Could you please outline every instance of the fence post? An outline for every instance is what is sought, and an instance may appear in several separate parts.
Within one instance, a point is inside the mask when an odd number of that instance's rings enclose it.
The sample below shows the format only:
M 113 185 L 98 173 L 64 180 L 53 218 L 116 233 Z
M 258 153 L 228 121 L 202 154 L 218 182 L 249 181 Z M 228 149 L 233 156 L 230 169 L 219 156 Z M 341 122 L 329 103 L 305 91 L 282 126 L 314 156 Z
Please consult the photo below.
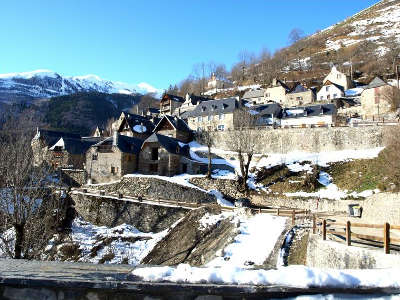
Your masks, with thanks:
M 384 226 L 384 248 L 385 254 L 390 254 L 390 225 L 389 223 L 385 223 Z
M 313 216 L 313 234 L 316 234 L 316 217 L 314 213 Z
M 347 246 L 351 246 L 351 223 L 352 222 L 348 221 L 346 223 L 346 238 Z
M 326 220 L 324 219 L 322 223 L 322 232 L 323 240 L 326 240 Z
M 277 208 L 277 216 L 281 215 L 280 214 L 280 208 Z
M 292 225 L 295 225 L 295 211 L 296 210 L 292 209 L 292 214 L 291 215 L 292 221 Z
M 261 215 L 261 208 L 259 208 L 259 212 Z

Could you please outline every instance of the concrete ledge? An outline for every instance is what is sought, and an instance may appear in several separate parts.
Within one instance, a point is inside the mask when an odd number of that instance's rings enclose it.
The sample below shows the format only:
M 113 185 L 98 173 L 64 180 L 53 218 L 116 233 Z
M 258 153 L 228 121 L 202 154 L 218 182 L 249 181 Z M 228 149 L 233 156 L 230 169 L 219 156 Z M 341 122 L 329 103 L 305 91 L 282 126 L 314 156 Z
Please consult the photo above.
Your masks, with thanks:
M 44 262 L 17 260 L 0 260 L 0 299 L 74 299 L 116 299 L 120 300 L 131 299 L 201 299 L 205 296 L 213 296 L 205 299 L 249 299 L 259 299 L 275 297 L 291 297 L 306 294 L 336 293 L 347 294 L 368 294 L 387 295 L 400 293 L 400 290 L 392 289 L 365 288 L 343 289 L 328 287 L 319 287 L 301 288 L 278 286 L 223 285 L 211 284 L 196 284 L 159 282 L 155 283 L 143 282 L 131 275 L 132 267 L 125 265 L 98 265 L 78 263 Z

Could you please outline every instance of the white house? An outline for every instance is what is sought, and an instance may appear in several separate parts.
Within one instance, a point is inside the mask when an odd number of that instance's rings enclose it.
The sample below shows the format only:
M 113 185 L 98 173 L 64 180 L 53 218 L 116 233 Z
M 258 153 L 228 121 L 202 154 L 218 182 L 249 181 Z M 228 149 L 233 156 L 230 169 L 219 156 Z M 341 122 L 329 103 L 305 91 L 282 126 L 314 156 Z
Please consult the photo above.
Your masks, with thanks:
M 258 104 L 262 104 L 266 101 L 265 100 L 266 89 L 253 89 L 255 90 L 250 90 L 245 92 L 242 98 L 250 103 L 254 105 Z
M 336 115 L 337 113 L 335 104 L 324 104 L 322 105 L 317 105 L 302 107 L 297 107 L 287 108 L 283 110 L 281 122 L 281 127 L 314 127 L 331 126 L 336 123 Z
M 344 87 L 329 81 L 326 81 L 317 94 L 317 101 L 329 101 L 333 99 L 341 98 L 345 95 L 344 91 Z
M 330 73 L 324 78 L 323 83 L 324 84 L 328 81 L 332 83 L 336 84 L 343 87 L 345 91 L 353 87 L 352 82 L 350 76 L 343 73 L 338 70 L 337 70 L 336 66 L 333 66 L 331 69 Z

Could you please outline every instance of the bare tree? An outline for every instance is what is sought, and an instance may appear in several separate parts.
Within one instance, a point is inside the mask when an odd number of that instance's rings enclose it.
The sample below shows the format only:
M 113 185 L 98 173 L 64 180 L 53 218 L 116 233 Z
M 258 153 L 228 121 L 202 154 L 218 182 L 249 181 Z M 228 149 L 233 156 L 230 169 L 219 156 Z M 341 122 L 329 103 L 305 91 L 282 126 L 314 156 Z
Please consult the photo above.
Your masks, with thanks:
M 300 40 L 304 37 L 304 32 L 303 30 L 298 28 L 293 28 L 295 29 L 292 29 L 288 36 L 288 39 L 290 44 L 294 44 Z
M 23 258 L 29 259 L 37 256 L 48 242 L 49 235 L 54 228 L 56 221 L 45 222 L 53 217 L 52 212 L 57 213 L 58 201 L 51 201 L 52 196 L 47 185 L 49 178 L 49 169 L 44 166 L 40 167 L 33 167 L 33 161 L 34 155 L 31 146 L 31 140 L 33 136 L 34 123 L 29 112 L 24 112 L 19 116 L 11 113 L 0 126 L 0 215 L 4 218 L 2 224 L 0 221 L 0 245 L 3 251 L 7 256 L 18 259 Z
M 208 160 L 208 166 L 207 173 L 206 177 L 210 179 L 212 178 L 211 173 L 212 175 L 212 156 L 211 147 L 213 146 L 214 142 L 212 134 L 211 129 L 207 129 L 203 130 L 197 131 L 196 136 L 197 141 L 202 144 L 206 145 L 208 150 L 207 154 Z
M 235 129 L 229 133 L 229 144 L 232 145 L 232 150 L 238 153 L 238 157 L 239 161 L 240 169 L 239 186 L 241 191 L 248 192 L 249 188 L 247 182 L 249 175 L 249 171 L 251 162 L 256 148 L 256 144 L 259 142 L 255 133 L 254 129 L 250 129 L 254 126 L 255 120 L 254 116 L 252 115 L 246 110 L 242 108 L 235 113 L 235 117 L 234 123 Z

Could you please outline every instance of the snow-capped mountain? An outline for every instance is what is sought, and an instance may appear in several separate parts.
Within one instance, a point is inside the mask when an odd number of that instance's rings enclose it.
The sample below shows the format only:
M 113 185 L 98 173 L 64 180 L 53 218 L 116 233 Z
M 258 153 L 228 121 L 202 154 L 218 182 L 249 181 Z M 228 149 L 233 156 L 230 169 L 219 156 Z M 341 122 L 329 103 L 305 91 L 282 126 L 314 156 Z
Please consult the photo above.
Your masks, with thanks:
M 40 99 L 71 94 L 79 92 L 85 92 L 96 91 L 109 94 L 115 93 L 136 95 L 149 93 L 160 94 L 161 91 L 146 83 L 132 84 L 105 80 L 95 75 L 65 77 L 55 72 L 48 70 L 37 70 L 30 72 L 0 74 L 0 101 L 5 102 L 13 102 L 24 99 Z

